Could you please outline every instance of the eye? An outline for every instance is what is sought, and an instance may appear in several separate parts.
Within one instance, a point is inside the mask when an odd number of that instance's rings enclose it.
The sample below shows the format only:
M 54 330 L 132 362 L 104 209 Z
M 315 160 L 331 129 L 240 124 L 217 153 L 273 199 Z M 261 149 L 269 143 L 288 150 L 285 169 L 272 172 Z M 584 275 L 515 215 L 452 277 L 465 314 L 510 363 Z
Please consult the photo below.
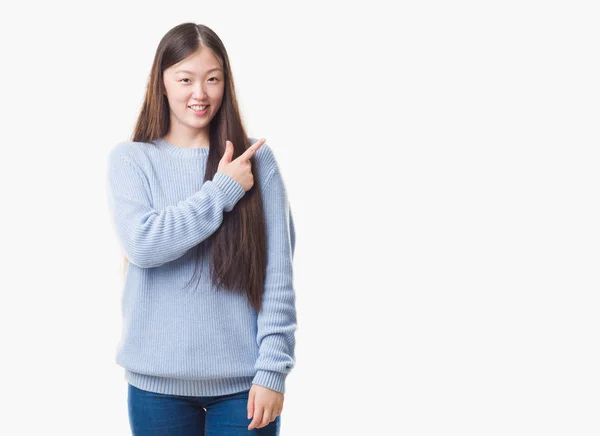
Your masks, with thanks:
M 210 78 L 213 79 L 215 79 L 217 81 L 219 80 L 215 77 Z M 209 78 L 209 80 L 210 80 L 210 79 Z
M 181 79 L 180 82 L 182 82 L 184 80 L 189 80 L 191 79 L 183 78 L 185 79 Z M 186 81 L 185 83 L 187 83 Z

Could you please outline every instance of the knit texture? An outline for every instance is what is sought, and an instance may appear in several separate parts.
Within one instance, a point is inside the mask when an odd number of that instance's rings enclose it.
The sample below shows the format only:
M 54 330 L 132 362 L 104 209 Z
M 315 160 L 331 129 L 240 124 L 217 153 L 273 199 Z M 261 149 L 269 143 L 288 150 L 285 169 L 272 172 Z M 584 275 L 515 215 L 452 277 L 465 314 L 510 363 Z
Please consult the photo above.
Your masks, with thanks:
M 224 214 L 230 212 L 245 194 L 243 187 L 227 174 L 217 172 L 212 180 L 203 181 L 209 148 L 180 148 L 160 138 L 148 143 L 126 141 L 118 143 L 107 155 L 107 199 L 115 233 L 128 260 L 121 300 L 123 328 L 116 354 L 116 363 L 125 369 L 125 379 L 137 388 L 158 393 L 193 396 L 217 396 L 243 391 L 256 384 L 284 393 L 286 377 L 294 366 L 296 315 L 292 264 L 295 245 L 294 223 L 285 187 L 274 154 L 265 142 L 255 154 L 256 170 L 263 199 L 267 247 L 267 265 L 262 308 L 259 314 L 251 307 L 245 294 L 216 289 L 210 281 L 209 258 L 200 255 L 196 275 L 187 288 L 183 287 L 192 277 L 196 260 L 194 247 L 212 235 L 223 222 Z

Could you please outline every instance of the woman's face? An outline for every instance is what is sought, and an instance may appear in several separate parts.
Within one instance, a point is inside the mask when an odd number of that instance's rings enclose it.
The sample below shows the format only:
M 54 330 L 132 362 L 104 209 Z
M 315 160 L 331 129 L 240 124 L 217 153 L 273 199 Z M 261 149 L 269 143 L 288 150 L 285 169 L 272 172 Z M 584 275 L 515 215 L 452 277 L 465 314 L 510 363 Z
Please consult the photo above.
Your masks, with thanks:
M 200 130 L 207 129 L 212 119 L 219 109 L 221 104 L 225 86 L 222 66 L 211 50 L 205 47 L 201 47 L 198 52 L 189 56 L 182 61 L 164 70 L 163 78 L 171 115 L 171 128 L 187 126 L 193 130 Z M 196 105 L 208 107 L 198 108 Z

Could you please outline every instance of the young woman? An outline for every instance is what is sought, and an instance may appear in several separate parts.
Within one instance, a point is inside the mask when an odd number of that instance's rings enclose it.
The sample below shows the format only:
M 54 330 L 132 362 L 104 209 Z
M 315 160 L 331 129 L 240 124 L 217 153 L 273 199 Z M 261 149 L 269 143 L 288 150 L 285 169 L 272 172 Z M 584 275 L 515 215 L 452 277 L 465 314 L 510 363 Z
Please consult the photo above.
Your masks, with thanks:
M 294 366 L 296 318 L 292 263 L 295 244 L 294 224 L 283 180 L 273 152 L 264 141 L 247 137 L 238 108 L 229 60 L 223 43 L 210 27 L 186 22 L 168 31 L 158 44 L 142 108 L 131 140 L 118 143 L 108 154 L 108 203 L 118 238 L 125 254 L 125 283 L 122 297 L 123 331 L 115 362 L 124 368 L 128 387 L 128 410 L 133 435 L 249 435 L 279 435 L 286 377 Z

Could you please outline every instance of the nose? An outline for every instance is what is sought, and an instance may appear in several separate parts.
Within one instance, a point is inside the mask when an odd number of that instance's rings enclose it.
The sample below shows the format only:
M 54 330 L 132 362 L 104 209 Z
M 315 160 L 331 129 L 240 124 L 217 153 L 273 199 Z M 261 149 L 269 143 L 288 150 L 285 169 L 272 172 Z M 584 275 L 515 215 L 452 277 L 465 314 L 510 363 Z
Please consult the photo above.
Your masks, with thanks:
M 197 99 L 198 100 L 204 100 L 206 96 L 206 92 L 205 85 L 202 81 L 197 81 L 195 86 L 194 87 L 193 97 Z

